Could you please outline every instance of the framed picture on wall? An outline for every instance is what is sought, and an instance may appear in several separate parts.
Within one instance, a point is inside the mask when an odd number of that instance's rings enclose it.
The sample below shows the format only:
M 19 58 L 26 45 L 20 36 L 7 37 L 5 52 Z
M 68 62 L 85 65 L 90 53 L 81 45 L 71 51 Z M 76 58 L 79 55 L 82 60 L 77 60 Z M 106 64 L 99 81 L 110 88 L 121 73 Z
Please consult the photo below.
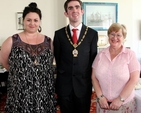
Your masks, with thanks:
M 17 30 L 23 30 L 23 25 L 22 12 L 17 12 L 16 15 L 16 24 Z
M 111 24 L 117 22 L 118 14 L 118 4 L 116 3 L 109 3 L 93 2 L 83 2 L 83 4 L 84 14 L 82 19 L 84 24 L 96 30 L 107 30 Z

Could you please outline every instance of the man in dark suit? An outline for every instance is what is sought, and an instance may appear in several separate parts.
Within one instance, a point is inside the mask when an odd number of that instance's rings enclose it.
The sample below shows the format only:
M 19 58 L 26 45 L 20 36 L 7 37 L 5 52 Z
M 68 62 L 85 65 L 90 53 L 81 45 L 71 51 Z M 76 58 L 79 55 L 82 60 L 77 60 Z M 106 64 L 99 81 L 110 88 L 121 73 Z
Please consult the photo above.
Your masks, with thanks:
M 55 33 L 53 44 L 54 44 L 54 53 L 56 62 L 57 70 L 56 86 L 56 90 L 58 97 L 61 110 L 61 113 L 89 113 L 90 107 L 92 89 L 91 76 L 91 72 L 92 70 L 91 66 L 94 59 L 97 54 L 97 47 L 98 35 L 97 31 L 94 30 L 86 26 L 81 22 L 81 18 L 84 12 L 82 9 L 82 1 L 78 0 L 67 0 L 64 5 L 65 12 L 65 16 L 69 18 L 69 25 L 58 30 Z M 72 42 L 72 31 L 73 27 L 77 29 L 77 34 L 78 40 L 76 44 Z

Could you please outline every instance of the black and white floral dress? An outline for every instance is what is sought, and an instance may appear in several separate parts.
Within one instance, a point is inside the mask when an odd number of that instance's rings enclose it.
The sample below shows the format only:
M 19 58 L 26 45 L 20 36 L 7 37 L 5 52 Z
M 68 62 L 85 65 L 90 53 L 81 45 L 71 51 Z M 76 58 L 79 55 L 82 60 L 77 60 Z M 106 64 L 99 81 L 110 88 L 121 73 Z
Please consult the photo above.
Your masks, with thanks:
M 56 101 L 55 96 L 54 81 L 54 77 L 53 75 L 54 69 L 52 64 L 53 60 L 53 54 L 50 48 L 51 48 L 50 41 L 52 40 L 46 36 L 44 42 L 40 44 L 34 45 L 30 45 L 26 43 L 21 40 L 18 34 L 16 34 L 12 36 L 13 43 L 11 51 L 9 58 L 9 66 L 10 64 L 8 80 L 7 92 L 6 111 L 8 113 L 56 113 L 56 109 L 55 107 Z M 34 63 L 36 59 L 37 61 L 38 62 Z M 35 53 L 36 50 L 36 55 Z

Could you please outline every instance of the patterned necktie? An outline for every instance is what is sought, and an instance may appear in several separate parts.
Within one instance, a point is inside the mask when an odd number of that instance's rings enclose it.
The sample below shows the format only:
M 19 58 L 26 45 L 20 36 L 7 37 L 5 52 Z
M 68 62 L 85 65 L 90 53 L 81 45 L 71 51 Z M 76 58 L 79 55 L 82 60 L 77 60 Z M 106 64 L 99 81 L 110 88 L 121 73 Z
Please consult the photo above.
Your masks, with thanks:
M 77 33 L 75 32 L 79 29 L 72 29 L 73 33 L 72 39 L 74 44 L 77 44 Z

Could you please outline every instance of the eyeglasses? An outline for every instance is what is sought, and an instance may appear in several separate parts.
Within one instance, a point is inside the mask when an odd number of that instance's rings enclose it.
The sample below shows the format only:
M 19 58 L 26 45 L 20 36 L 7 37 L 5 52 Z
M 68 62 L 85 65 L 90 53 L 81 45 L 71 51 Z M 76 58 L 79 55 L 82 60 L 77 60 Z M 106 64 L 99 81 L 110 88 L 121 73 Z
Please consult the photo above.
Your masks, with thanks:
M 121 38 L 122 36 L 123 35 L 111 33 L 110 36 L 112 38 L 114 38 L 116 35 L 117 38 Z

